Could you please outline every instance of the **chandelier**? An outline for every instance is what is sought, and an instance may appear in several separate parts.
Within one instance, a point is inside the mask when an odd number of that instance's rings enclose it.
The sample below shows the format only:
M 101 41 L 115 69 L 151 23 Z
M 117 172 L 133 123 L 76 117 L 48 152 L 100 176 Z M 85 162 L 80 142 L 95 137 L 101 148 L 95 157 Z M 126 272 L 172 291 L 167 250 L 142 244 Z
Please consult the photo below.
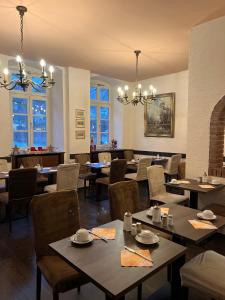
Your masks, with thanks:
M 24 37 L 23 30 L 23 18 L 26 11 L 27 13 L 27 8 L 23 6 L 17 6 L 16 8 L 19 13 L 20 19 L 20 55 L 16 56 L 16 60 L 18 64 L 18 70 L 16 76 L 16 80 L 10 80 L 9 77 L 9 72 L 8 68 L 4 68 L 3 72 L 3 76 L 0 76 L 1 80 L 0 81 L 0 87 L 2 87 L 8 90 L 12 90 L 19 86 L 25 91 L 27 90 L 29 86 L 32 86 L 35 90 L 39 92 L 45 89 L 51 88 L 55 83 L 53 76 L 54 71 L 54 67 L 53 66 L 49 66 L 49 74 L 47 74 L 46 69 L 46 63 L 42 58 L 40 61 L 41 69 L 40 80 L 41 78 L 40 83 L 37 83 L 33 81 L 27 75 L 26 68 L 25 70 L 25 65 L 22 58 L 23 54 L 23 35 Z
M 128 92 L 129 88 L 128 85 L 125 85 L 123 90 L 121 87 L 118 87 L 118 95 L 117 100 L 121 103 L 125 105 L 130 104 L 136 105 L 140 102 L 143 106 L 146 103 L 150 103 L 154 100 L 156 99 L 156 89 L 151 85 L 149 86 L 150 92 L 149 94 L 147 90 L 146 89 L 143 93 L 142 90 L 142 86 L 139 82 L 138 84 L 138 59 L 141 52 L 140 50 L 135 50 L 134 52 L 136 56 L 136 85 L 135 89 L 132 94 L 132 98 L 128 96 Z

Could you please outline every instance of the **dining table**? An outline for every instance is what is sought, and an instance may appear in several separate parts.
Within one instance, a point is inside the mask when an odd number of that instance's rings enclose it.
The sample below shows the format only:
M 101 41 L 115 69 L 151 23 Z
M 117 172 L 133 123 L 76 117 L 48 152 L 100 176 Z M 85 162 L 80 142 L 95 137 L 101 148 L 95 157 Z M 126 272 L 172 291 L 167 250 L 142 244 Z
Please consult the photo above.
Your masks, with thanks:
M 167 224 L 166 226 L 161 222 L 153 222 L 151 215 L 151 212 L 149 215 L 149 209 L 138 212 L 132 215 L 134 221 L 140 222 L 145 225 L 150 226 L 158 230 L 166 233 L 171 235 L 173 241 L 178 242 L 184 246 L 187 242 L 191 242 L 197 244 L 204 241 L 218 232 L 218 230 L 225 226 L 225 217 L 217 215 L 215 220 L 211 223 L 217 228 L 211 229 L 195 229 L 189 221 L 192 220 L 197 220 L 201 222 L 197 215 L 201 211 L 196 209 L 192 209 L 192 208 L 181 205 L 175 204 L 165 204 L 160 206 L 160 208 L 168 208 L 168 214 L 171 214 L 173 217 L 173 225 L 171 226 Z
M 49 244 L 50 248 L 65 261 L 76 270 L 87 277 L 90 281 L 105 293 L 107 299 L 125 299 L 125 295 L 134 288 L 138 286 L 138 299 L 141 299 L 141 283 L 163 268 L 167 266 L 170 273 L 171 293 L 173 299 L 181 299 L 181 286 L 179 270 L 185 262 L 185 257 L 186 247 L 183 246 L 161 237 L 159 243 L 152 245 L 143 245 L 137 242 L 131 233 L 123 230 L 123 221 L 116 220 L 100 226 L 106 228 L 114 228 L 116 232 L 115 240 L 95 240 L 90 244 L 86 246 L 74 246 L 71 242 L 70 237 L 65 238 Z M 153 262 L 153 266 L 137 267 L 127 267 L 121 266 L 121 251 L 124 250 L 124 246 L 128 246 L 136 251 L 142 249 L 149 251 Z

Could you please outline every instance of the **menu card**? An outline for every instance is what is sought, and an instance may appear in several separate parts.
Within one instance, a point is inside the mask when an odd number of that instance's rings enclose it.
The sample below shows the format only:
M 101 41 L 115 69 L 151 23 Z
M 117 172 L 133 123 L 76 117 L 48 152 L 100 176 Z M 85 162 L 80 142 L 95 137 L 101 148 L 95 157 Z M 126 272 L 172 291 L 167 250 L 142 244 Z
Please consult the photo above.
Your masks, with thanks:
M 143 258 L 138 255 L 127 250 L 121 250 L 121 266 L 124 267 L 149 267 L 153 266 L 153 263 Z M 151 259 L 151 255 L 149 251 L 150 250 L 143 250 L 139 249 L 141 250 L 134 250 L 141 254 L 145 256 L 146 258 Z
M 92 231 L 93 233 L 105 238 L 109 240 L 111 240 L 115 239 L 116 233 L 116 229 L 114 228 L 96 227 L 98 228 L 93 228 Z M 101 239 L 98 237 L 93 235 L 93 238 L 96 239 Z
M 217 227 L 216 226 L 211 223 L 213 222 L 208 221 L 192 220 L 188 220 L 191 225 L 196 229 L 209 229 L 214 230 L 212 229 L 217 229 Z
M 199 187 L 207 189 L 213 189 L 216 188 L 212 185 L 199 185 Z

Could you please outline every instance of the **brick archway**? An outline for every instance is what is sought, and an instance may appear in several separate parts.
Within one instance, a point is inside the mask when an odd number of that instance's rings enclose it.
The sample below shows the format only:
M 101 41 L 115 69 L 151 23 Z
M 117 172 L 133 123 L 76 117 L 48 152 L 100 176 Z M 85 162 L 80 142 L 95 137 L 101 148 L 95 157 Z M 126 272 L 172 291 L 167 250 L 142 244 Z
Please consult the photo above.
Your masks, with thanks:
M 224 141 L 225 119 L 225 95 L 215 106 L 211 116 L 210 125 L 210 134 L 209 157 L 209 163 L 208 174 L 211 176 L 225 177 L 225 166 L 223 169 L 224 147 Z

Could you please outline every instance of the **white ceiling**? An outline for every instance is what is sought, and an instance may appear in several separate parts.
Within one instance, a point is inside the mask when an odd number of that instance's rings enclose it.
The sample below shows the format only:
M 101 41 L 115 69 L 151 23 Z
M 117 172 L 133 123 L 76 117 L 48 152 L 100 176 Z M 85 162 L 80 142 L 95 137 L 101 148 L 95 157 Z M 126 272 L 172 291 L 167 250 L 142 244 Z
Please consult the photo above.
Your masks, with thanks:
M 25 16 L 25 58 L 34 60 L 38 60 L 43 57 L 51 64 L 65 66 L 72 66 L 87 69 L 96 73 L 130 81 L 135 81 L 135 58 L 133 52 L 136 48 L 142 50 L 140 58 L 140 67 L 139 78 L 143 79 L 155 76 L 176 72 L 187 69 L 188 61 L 189 38 L 191 28 L 197 24 L 225 15 L 225 0 L 63 0 L 29 0 L 25 1 L 0 0 L 0 18 L 1 22 L 0 31 L 1 42 L 0 47 L 0 53 L 16 56 L 19 48 L 19 17 L 15 7 L 22 4 L 28 7 L 28 12 Z

